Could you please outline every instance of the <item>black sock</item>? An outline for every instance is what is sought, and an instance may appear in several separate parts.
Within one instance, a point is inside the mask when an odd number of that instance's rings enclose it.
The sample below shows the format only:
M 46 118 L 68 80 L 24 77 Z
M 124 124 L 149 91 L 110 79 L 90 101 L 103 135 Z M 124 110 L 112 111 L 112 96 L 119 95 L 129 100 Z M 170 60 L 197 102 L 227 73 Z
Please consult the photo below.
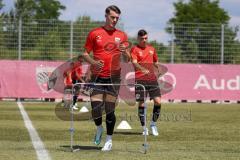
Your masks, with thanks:
M 161 104 L 157 105 L 154 105 L 152 116 L 152 121 L 155 122 L 156 122 L 159 117 L 161 109 Z
M 96 126 L 98 126 L 102 124 L 102 110 L 103 102 L 99 101 L 93 101 L 91 102 L 92 110 L 92 117 L 94 121 Z
M 76 95 L 74 95 L 73 98 L 73 104 L 74 106 L 77 101 L 78 96 Z
M 112 135 L 114 130 L 116 120 L 115 111 L 115 103 L 113 102 L 105 102 L 105 106 L 106 118 L 106 123 L 107 135 Z
M 140 121 L 141 125 L 144 126 L 145 125 L 144 116 L 144 107 L 140 107 L 139 105 L 138 110 L 138 114 Z

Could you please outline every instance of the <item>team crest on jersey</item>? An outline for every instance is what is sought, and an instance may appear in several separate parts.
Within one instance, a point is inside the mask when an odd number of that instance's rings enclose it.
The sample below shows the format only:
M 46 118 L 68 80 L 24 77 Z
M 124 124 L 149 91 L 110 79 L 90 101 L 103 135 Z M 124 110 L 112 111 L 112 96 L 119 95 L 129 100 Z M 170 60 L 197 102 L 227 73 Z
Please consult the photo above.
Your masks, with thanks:
M 98 41 L 102 41 L 102 37 L 99 35 L 97 36 L 96 37 L 97 42 Z
M 121 39 L 119 37 L 115 37 L 115 41 L 116 43 L 120 43 Z
M 150 55 L 153 55 L 154 52 L 151 50 L 149 51 Z

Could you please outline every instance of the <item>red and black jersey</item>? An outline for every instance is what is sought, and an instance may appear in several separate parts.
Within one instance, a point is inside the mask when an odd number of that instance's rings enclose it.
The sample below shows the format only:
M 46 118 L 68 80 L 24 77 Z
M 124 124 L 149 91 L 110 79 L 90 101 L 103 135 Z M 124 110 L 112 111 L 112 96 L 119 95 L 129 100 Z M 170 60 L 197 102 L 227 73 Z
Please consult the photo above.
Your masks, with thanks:
M 147 46 L 143 48 L 137 45 L 138 46 L 134 46 L 131 50 L 131 55 L 133 60 L 137 60 L 137 63 L 143 67 L 149 70 L 150 72 L 149 74 L 145 75 L 141 72 L 143 71 L 137 70 L 135 72 L 135 78 L 138 80 L 156 80 L 156 77 L 154 73 L 154 67 L 153 63 L 158 61 L 158 57 L 155 48 L 150 45 L 147 45 Z
M 79 62 L 75 62 L 72 67 L 73 68 L 71 68 L 64 73 L 64 84 L 67 86 L 71 86 L 73 82 L 73 80 L 81 80 L 82 76 L 82 67 L 80 62 L 78 61 Z
M 72 70 L 69 70 L 65 72 L 64 75 L 64 85 L 67 86 L 71 86 L 72 84 L 71 71 Z
M 74 65 L 73 70 L 72 68 L 71 76 L 72 80 L 80 80 L 82 77 L 82 66 L 80 62 L 78 61 L 79 62 L 75 62 Z
M 99 60 L 103 61 L 104 65 L 103 66 L 100 70 L 97 70 L 93 65 L 92 70 L 93 75 L 98 75 L 98 77 L 109 77 L 114 74 L 119 74 L 120 68 L 120 52 L 118 49 L 114 49 L 114 50 L 109 52 L 104 50 L 104 46 L 109 43 L 114 43 L 118 44 L 124 41 L 128 41 L 127 35 L 123 32 L 117 29 L 111 30 L 107 30 L 103 27 L 100 27 L 93 30 L 89 33 L 85 44 L 85 48 L 88 53 L 93 52 L 93 59 L 95 60 Z

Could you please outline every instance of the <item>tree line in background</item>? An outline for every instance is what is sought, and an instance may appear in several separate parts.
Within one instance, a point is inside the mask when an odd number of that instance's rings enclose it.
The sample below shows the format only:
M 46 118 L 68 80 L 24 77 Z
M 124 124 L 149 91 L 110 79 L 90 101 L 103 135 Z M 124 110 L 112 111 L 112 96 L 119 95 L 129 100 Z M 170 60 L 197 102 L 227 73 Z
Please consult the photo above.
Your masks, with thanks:
M 4 5 L 2 0 L 0 0 L 0 57 L 7 59 L 15 59 L 18 57 L 17 52 L 19 32 L 19 22 L 22 21 L 22 38 L 21 42 L 22 50 L 22 59 L 49 60 L 57 60 L 69 58 L 69 53 L 79 54 L 83 51 L 83 47 L 87 35 L 90 30 L 103 24 L 104 22 L 91 20 L 89 16 L 81 16 L 73 23 L 59 20 L 61 11 L 67 9 L 57 0 L 16 0 L 13 9 L 6 13 L 2 11 Z M 167 63 L 171 62 L 171 50 L 174 50 L 174 62 L 179 63 L 220 63 L 222 49 L 224 49 L 224 63 L 240 63 L 240 42 L 236 39 L 238 30 L 238 27 L 232 28 L 229 25 L 229 14 L 221 8 L 220 9 L 218 0 L 191 0 L 185 3 L 181 0 L 173 4 L 175 8 L 175 16 L 169 20 L 165 31 L 170 34 L 174 34 L 174 43 L 165 44 L 154 41 L 149 42 L 157 49 L 161 61 Z M 224 48 L 221 47 L 222 31 L 221 24 L 223 24 L 224 30 L 224 44 Z M 128 38 L 134 43 L 137 41 L 135 37 Z M 73 29 L 71 34 L 71 26 Z
M 185 2 L 181 0 L 173 4 L 176 12 L 175 11 L 175 16 L 168 21 L 169 24 L 174 24 L 175 43 L 181 51 L 176 53 L 180 53 L 180 57 L 183 59 L 189 59 L 190 63 L 191 61 L 201 63 L 211 63 L 211 59 L 216 59 L 220 60 L 221 53 L 223 48 L 224 56 L 224 63 L 240 63 L 240 59 L 239 55 L 240 51 L 240 42 L 236 39 L 239 29 L 239 25 L 234 28 L 229 26 L 229 22 L 230 18 L 227 12 L 223 9 L 219 7 L 219 0 L 191 0 L 187 3 L 183 3 Z M 171 33 L 171 28 L 168 27 L 166 32 Z M 220 63 L 220 61 L 215 61 L 216 63 Z M 221 40 L 223 40 L 223 44 L 221 44 Z

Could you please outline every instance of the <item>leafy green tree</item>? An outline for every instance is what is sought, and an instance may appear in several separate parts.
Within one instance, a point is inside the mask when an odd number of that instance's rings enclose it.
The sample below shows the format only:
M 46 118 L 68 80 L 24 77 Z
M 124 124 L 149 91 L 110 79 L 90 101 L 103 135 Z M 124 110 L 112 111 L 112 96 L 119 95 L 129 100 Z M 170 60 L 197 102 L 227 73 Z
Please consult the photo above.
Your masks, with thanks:
M 66 8 L 66 7 L 61 4 L 58 0 L 34 0 L 36 5 L 36 10 L 35 17 L 33 18 L 38 19 L 58 19 L 61 13 L 61 12 L 59 11 L 67 9 Z
M 28 19 L 32 19 L 34 17 L 36 5 L 33 0 L 17 0 L 14 4 L 14 10 L 13 8 L 10 12 L 10 17 L 15 19 L 19 20 L 20 18 L 24 20 Z
M 1 10 L 2 9 L 4 5 L 2 1 L 3 0 L 0 0 L 0 12 Z
M 74 30 L 73 39 L 73 51 L 76 53 L 83 52 L 84 50 L 84 46 L 86 38 L 90 30 L 93 30 L 91 29 L 96 28 L 104 24 L 104 22 L 102 21 L 94 21 L 88 16 L 79 16 L 77 20 L 73 25 L 73 32 Z
M 22 27 L 21 31 L 22 35 L 22 49 L 24 54 L 36 47 L 36 46 L 39 41 L 38 39 L 43 35 L 46 38 L 48 35 L 50 40 L 53 30 L 56 26 L 61 10 L 63 10 L 66 8 L 59 1 L 55 0 L 16 0 L 13 9 L 10 10 L 10 12 L 6 13 L 4 17 L 3 22 L 5 30 L 4 38 L 5 40 L 4 45 L 8 48 L 16 49 L 17 48 L 16 44 L 18 43 L 19 23 L 21 18 L 22 22 Z M 26 57 L 25 55 L 22 56 Z M 57 33 L 54 34 L 57 35 Z
M 231 36 L 225 38 L 225 42 L 230 43 L 234 43 L 234 39 L 237 32 L 229 27 L 228 23 L 230 18 L 227 12 L 223 9 L 219 7 L 219 0 L 191 0 L 185 3 L 183 0 L 179 0 L 178 2 L 174 3 L 175 11 L 176 9 L 175 16 L 167 22 L 174 25 L 174 33 L 176 38 L 175 40 L 176 46 L 180 46 L 181 50 L 181 55 L 183 59 L 187 59 L 186 63 L 187 62 L 210 63 L 220 63 L 221 51 L 221 38 L 222 24 L 224 24 L 225 30 L 225 34 Z M 230 59 L 225 59 L 224 63 L 231 63 Z M 171 27 L 167 27 L 167 31 L 171 34 Z M 232 53 L 226 52 L 227 56 L 231 57 Z M 225 50 L 230 50 L 229 46 L 225 46 Z
M 171 17 L 170 22 L 175 23 L 179 22 L 182 23 L 182 22 L 187 23 L 213 23 L 224 24 L 228 22 L 230 18 L 225 10 L 219 7 L 219 0 L 190 0 L 189 2 L 185 3 L 184 4 L 183 0 L 179 0 L 178 2 L 174 3 L 175 11 L 176 9 L 175 15 L 176 16 L 172 18 Z
M 14 8 L 9 12 L 9 18 L 13 18 L 18 19 L 20 18 L 26 21 L 27 20 L 49 19 L 58 19 L 60 15 L 61 10 L 65 10 L 67 8 L 61 4 L 58 0 L 16 0 L 14 4 Z
M 86 38 L 90 30 L 94 28 L 98 27 L 104 23 L 102 22 L 90 20 L 92 19 L 88 16 L 82 16 L 77 19 L 72 25 L 72 32 L 73 38 L 71 42 L 70 36 L 71 34 L 71 24 L 68 20 L 68 22 L 61 21 L 57 21 L 52 29 L 47 32 L 46 36 L 39 36 L 41 37 L 37 42 L 37 44 L 35 48 L 36 54 L 40 55 L 39 56 L 38 59 L 42 58 L 50 60 L 59 59 L 66 59 L 70 58 L 70 47 L 72 41 L 72 45 L 73 56 L 75 56 L 79 54 L 84 50 L 83 47 L 85 43 Z M 56 58 L 59 57 L 61 58 Z
M 0 12 L 0 46 L 0 50 L 3 50 L 4 46 L 3 44 L 4 44 L 3 36 L 4 38 L 3 33 L 3 22 L 2 13 Z M 1 11 L 2 7 L 4 6 L 2 2 L 2 0 L 0 0 L 0 11 Z M 0 52 L 0 57 L 2 57 L 3 56 Z
M 224 42 L 224 63 L 227 63 L 240 64 L 240 59 L 239 55 L 240 51 L 240 43 L 239 39 L 236 38 L 237 32 L 239 32 L 239 26 L 233 28 L 227 27 L 225 27 Z
M 60 56 L 63 50 L 62 46 L 61 48 L 60 38 L 58 32 L 54 31 L 51 31 L 47 34 L 49 35 L 45 35 L 38 39 L 35 49 L 33 50 L 37 51 L 33 53 L 37 54 L 34 57 L 34 59 L 49 60 L 54 60 L 64 58 Z
M 163 63 L 170 62 L 171 58 L 169 53 L 168 50 L 167 46 L 166 46 L 162 43 L 160 43 L 155 40 L 153 41 L 149 41 L 149 45 L 150 44 L 156 49 L 159 59 L 160 62 Z

